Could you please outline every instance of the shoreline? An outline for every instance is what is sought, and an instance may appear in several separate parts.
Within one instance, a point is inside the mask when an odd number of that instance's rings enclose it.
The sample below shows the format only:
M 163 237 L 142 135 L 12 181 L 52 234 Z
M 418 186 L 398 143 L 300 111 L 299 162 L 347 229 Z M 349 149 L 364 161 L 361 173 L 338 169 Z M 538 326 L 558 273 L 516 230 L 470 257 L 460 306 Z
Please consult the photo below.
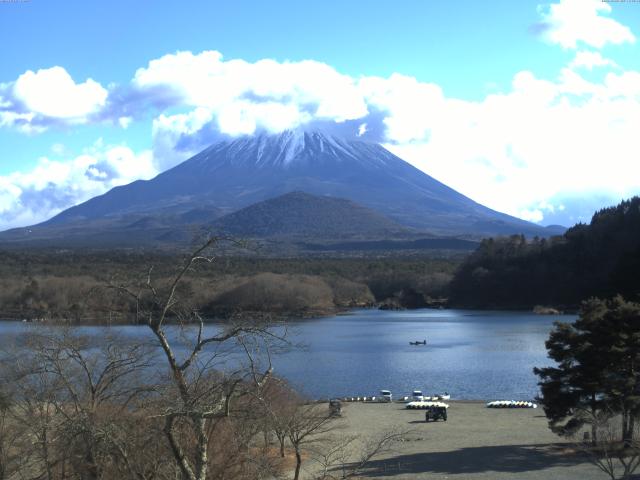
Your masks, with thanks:
M 408 409 L 404 406 L 409 402 L 395 400 L 391 402 L 375 401 L 345 401 L 343 397 L 332 397 L 330 398 L 325 398 L 312 400 L 308 403 L 321 404 L 327 404 L 332 400 L 340 400 L 342 404 L 347 406 L 352 405 L 392 405 L 400 407 L 405 410 L 410 411 L 420 411 L 420 409 Z M 532 401 L 537 404 L 537 408 L 527 408 L 525 409 L 542 411 L 542 407 L 537 401 L 518 398 L 512 398 L 472 399 L 457 399 L 441 400 L 434 400 L 448 404 L 473 405 L 485 405 L 490 402 L 507 400 L 524 401 Z M 518 410 L 518 408 L 505 408 L 505 410 Z
M 234 319 L 257 318 L 273 316 L 276 322 L 299 322 L 309 320 L 321 319 L 329 317 L 350 316 L 356 311 L 362 310 L 400 312 L 414 312 L 422 310 L 437 311 L 464 311 L 497 312 L 530 313 L 541 317 L 558 316 L 572 316 L 579 312 L 567 309 L 562 311 L 550 313 L 539 313 L 529 308 L 501 308 L 497 307 L 485 308 L 477 308 L 466 306 L 428 306 L 417 308 L 387 309 L 380 307 L 383 305 L 369 306 L 343 307 L 330 311 L 289 312 L 285 313 L 279 312 L 240 312 L 235 318 L 233 315 L 205 318 L 205 324 L 224 324 Z M 15 318 L 13 314 L 0 314 L 0 322 L 16 322 L 34 324 L 40 324 L 52 326 L 143 326 L 147 324 L 124 320 L 106 321 L 85 318 L 76 320 L 47 318 L 43 317 L 29 317 L 19 316 Z

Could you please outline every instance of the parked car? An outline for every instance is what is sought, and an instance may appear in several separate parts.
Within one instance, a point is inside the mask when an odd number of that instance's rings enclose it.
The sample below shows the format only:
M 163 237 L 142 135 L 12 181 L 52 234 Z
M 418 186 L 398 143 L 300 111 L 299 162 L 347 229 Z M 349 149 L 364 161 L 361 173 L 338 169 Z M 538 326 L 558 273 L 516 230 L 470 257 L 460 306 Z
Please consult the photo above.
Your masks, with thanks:
M 436 421 L 440 419 L 447 421 L 447 408 L 443 406 L 431 406 L 426 409 L 425 414 L 425 422 L 429 422 L 431 420 Z
M 331 399 L 329 402 L 329 407 L 330 415 L 333 416 L 341 416 L 342 414 L 342 402 L 338 399 Z

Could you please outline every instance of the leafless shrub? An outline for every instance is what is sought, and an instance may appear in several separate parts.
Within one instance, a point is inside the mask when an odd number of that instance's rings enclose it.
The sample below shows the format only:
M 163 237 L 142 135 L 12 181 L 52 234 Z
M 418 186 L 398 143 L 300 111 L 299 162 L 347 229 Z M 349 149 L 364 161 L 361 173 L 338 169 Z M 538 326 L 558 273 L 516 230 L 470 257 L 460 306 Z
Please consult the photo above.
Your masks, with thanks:
M 405 430 L 389 430 L 374 437 L 365 439 L 357 436 L 345 436 L 334 438 L 327 442 L 321 448 L 314 450 L 314 459 L 319 467 L 315 479 L 320 480 L 342 480 L 357 477 L 364 474 L 372 461 L 379 456 L 392 451 L 394 443 L 412 432 Z
M 640 428 L 636 422 L 633 428 L 632 441 L 623 441 L 623 428 L 621 416 L 611 412 L 601 412 L 589 419 L 591 431 L 576 442 L 577 450 L 586 456 L 588 460 L 611 479 L 615 480 L 619 479 L 624 480 L 630 479 L 640 465 Z

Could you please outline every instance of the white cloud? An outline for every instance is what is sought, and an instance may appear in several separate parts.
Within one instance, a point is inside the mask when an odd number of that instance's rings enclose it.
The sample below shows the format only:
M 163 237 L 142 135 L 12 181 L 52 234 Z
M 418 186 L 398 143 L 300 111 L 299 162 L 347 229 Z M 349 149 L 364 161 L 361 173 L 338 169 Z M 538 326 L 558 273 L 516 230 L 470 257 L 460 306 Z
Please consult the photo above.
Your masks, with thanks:
M 568 67 L 560 70 L 556 79 L 543 79 L 528 70 L 515 73 L 511 87 L 502 93 L 494 92 L 475 102 L 447 96 L 439 85 L 396 73 L 388 77 L 349 77 L 318 61 L 293 62 L 224 60 L 219 52 L 181 52 L 161 57 L 137 71 L 131 85 L 138 97 L 166 94 L 173 108 L 161 111 L 152 122 L 153 156 L 148 151 L 138 155 L 123 147 L 96 145 L 83 155 L 67 161 L 42 160 L 35 171 L 0 178 L 0 221 L 16 225 L 20 216 L 42 219 L 53 212 L 121 183 L 151 176 L 179 163 L 225 135 L 248 134 L 260 129 L 275 132 L 301 125 L 327 121 L 339 125 L 353 124 L 353 134 L 384 139 L 386 147 L 432 176 L 477 201 L 495 209 L 535 221 L 551 219 L 572 208 L 582 195 L 598 194 L 598 198 L 619 198 L 640 192 L 640 164 L 634 156 L 638 149 L 636 138 L 640 127 L 640 72 L 616 70 L 607 72 L 599 82 L 583 77 L 581 67 L 614 66 L 612 61 L 591 50 L 580 50 Z M 24 130 L 43 128 L 37 121 L 45 112 L 61 114 L 62 106 L 31 103 L 32 110 L 25 112 L 4 111 L 6 85 L 0 85 L 0 124 L 20 124 Z M 81 117 L 65 117 L 74 121 L 101 107 L 97 96 L 72 110 Z M 584 0 L 590 7 L 582 13 L 590 21 L 611 20 L 601 16 L 609 10 L 594 7 L 592 0 Z M 122 128 L 129 126 L 131 109 L 122 108 L 115 117 Z M 41 199 L 55 199 L 44 207 L 33 208 L 37 192 Z M 595 39 L 575 36 L 575 43 L 595 43 Z M 549 10 L 556 20 L 564 18 L 562 11 Z M 73 90 L 92 83 L 76 84 L 68 77 Z M 570 1 L 555 5 L 576 8 Z M 596 20 L 584 13 L 595 12 Z M 606 43 L 617 37 L 608 34 Z
M 376 106 L 390 113 L 385 121 L 390 127 L 407 124 L 408 128 L 388 129 L 388 148 L 414 165 L 461 192 L 492 208 L 535 221 L 563 211 L 556 199 L 566 196 L 587 197 L 597 191 L 601 198 L 620 198 L 640 193 L 640 164 L 637 160 L 637 132 L 640 128 L 640 72 L 609 73 L 601 83 L 591 83 L 569 69 L 563 69 L 555 81 L 540 80 L 530 72 L 520 72 L 514 76 L 511 92 L 489 95 L 479 102 L 467 102 L 452 98 L 433 96 L 416 110 L 397 108 L 411 101 L 417 90 L 398 85 L 394 79 L 380 80 L 375 90 L 384 92 L 384 98 L 371 91 L 369 97 L 377 99 Z
M 116 186 L 129 183 L 134 180 L 151 178 L 158 173 L 153 165 L 151 151 L 136 153 L 126 146 L 103 146 L 98 142 L 83 154 L 69 160 L 53 160 L 43 156 L 31 171 L 0 176 L 0 225 L 2 229 L 33 224 L 43 221 L 71 206 L 103 193 Z
M 10 111 L 0 111 L 0 127 L 16 127 L 24 133 L 40 133 L 45 130 L 45 127 L 34 125 L 32 123 L 36 114 L 31 112 L 25 113 Z
M 613 10 L 609 4 L 601 0 L 561 0 L 557 3 L 539 7 L 542 23 L 545 38 L 552 43 L 557 44 L 565 48 L 575 49 L 581 43 L 597 48 L 601 48 L 607 44 L 635 43 L 635 36 L 628 27 L 607 16 Z
M 127 129 L 132 122 L 133 118 L 129 116 L 125 116 L 123 117 L 119 117 L 118 119 L 118 123 L 122 129 Z
M 82 83 L 76 83 L 64 68 L 58 66 L 47 69 L 42 69 L 35 72 L 30 70 L 19 76 L 13 86 L 13 97 L 22 102 L 29 112 L 43 116 L 68 120 L 72 119 L 81 122 L 89 115 L 96 112 L 105 104 L 109 92 L 91 78 Z
M 518 212 L 518 216 L 523 219 L 528 221 L 535 222 L 539 222 L 543 220 L 544 216 L 543 212 L 538 209 L 527 210 L 529 209 L 523 209 Z
M 194 136 L 210 122 L 213 120 L 213 113 L 208 109 L 203 107 L 199 107 L 188 113 L 181 114 L 167 115 L 162 114 L 154 120 L 152 130 L 154 157 L 158 170 L 165 170 L 185 160 L 197 152 L 197 149 L 185 148 L 177 149 L 176 147 L 181 138 Z
M 389 114 L 384 121 L 387 128 L 387 135 L 396 141 L 401 143 L 423 138 L 434 124 L 445 121 L 440 113 L 440 109 L 445 100 L 440 86 L 434 84 L 418 82 L 415 78 L 397 74 L 393 74 L 390 78 L 386 79 L 378 77 L 365 77 L 360 80 L 359 86 L 368 104 L 377 108 L 386 110 Z
M 603 57 L 599 52 L 589 51 L 578 51 L 575 57 L 569 65 L 570 68 L 584 68 L 591 70 L 596 67 L 615 67 L 618 65 L 613 60 Z
M 342 121 L 363 117 L 367 112 L 367 107 L 353 79 L 338 72 L 328 65 L 316 61 L 282 62 L 267 59 L 252 63 L 241 60 L 224 61 L 221 54 L 215 51 L 206 51 L 201 53 L 181 52 L 164 56 L 150 62 L 148 66 L 137 70 L 133 82 L 138 89 L 169 88 L 179 94 L 183 100 L 183 105 L 207 109 L 217 120 L 220 132 L 234 135 L 253 132 L 258 128 L 274 131 L 295 127 L 312 119 L 324 119 Z
M 607 94 L 610 98 L 629 99 L 640 97 L 640 72 L 634 71 L 628 71 L 620 74 L 611 73 L 607 74 L 604 84 Z
M 224 61 L 222 55 L 214 50 L 200 53 L 181 52 L 164 56 L 150 62 L 146 68 L 138 69 L 132 83 L 138 91 L 154 93 L 159 88 L 169 90 L 181 98 L 180 107 L 193 107 L 191 111 L 173 114 L 161 114 L 153 122 L 154 157 L 159 167 L 169 168 L 202 148 L 202 143 L 190 142 L 191 147 L 177 146 L 186 137 L 196 137 L 206 131 L 233 136 L 253 133 L 257 130 L 276 132 L 297 127 L 312 121 L 342 122 L 363 117 L 369 112 L 357 80 L 338 72 L 330 66 L 316 61 L 282 62 L 266 59 L 251 63 L 241 60 Z M 212 138 L 208 137 L 203 142 L 210 142 Z
M 640 72 L 608 73 L 601 82 L 590 82 L 572 68 L 563 68 L 554 80 L 541 79 L 528 70 L 515 74 L 509 92 L 490 94 L 480 101 L 467 101 L 446 96 L 439 85 L 398 74 L 387 77 L 364 77 L 352 79 L 310 62 L 313 71 L 323 72 L 326 77 L 340 79 L 335 95 L 354 97 L 333 120 L 358 119 L 354 134 L 366 123 L 365 132 L 369 133 L 373 112 L 381 115 L 387 147 L 422 170 L 485 205 L 533 221 L 541 221 L 561 214 L 562 194 L 578 198 L 581 192 L 608 192 L 611 199 L 640 192 L 640 165 L 633 156 L 637 150 L 635 134 L 640 128 Z M 255 76 L 262 62 L 251 64 L 239 61 L 224 62 L 216 51 L 195 55 L 183 52 L 151 62 L 149 68 L 137 71 L 135 82 L 156 86 L 161 79 L 180 89 L 187 105 L 196 107 L 183 113 L 158 116 L 153 123 L 154 156 L 158 169 L 166 169 L 196 153 L 222 133 L 235 135 L 251 133 L 260 128 L 277 131 L 321 119 L 317 105 L 330 105 L 331 91 L 316 90 L 312 109 L 305 108 L 299 97 L 303 83 L 284 79 L 282 84 L 272 84 L 271 76 Z M 607 62 L 600 56 L 578 55 L 581 65 Z M 267 70 L 289 69 L 294 64 L 277 64 L 269 59 Z M 226 89 L 206 89 L 210 85 L 226 85 Z

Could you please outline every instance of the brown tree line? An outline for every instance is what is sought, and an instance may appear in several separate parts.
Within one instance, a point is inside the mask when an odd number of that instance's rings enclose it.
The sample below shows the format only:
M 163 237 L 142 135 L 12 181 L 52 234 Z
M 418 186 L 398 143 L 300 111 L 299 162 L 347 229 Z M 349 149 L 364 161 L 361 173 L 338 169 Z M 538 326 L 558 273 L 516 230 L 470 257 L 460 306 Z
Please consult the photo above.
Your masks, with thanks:
M 299 317 L 331 314 L 342 309 L 373 305 L 398 296 L 404 291 L 414 292 L 423 304 L 428 297 L 437 298 L 446 294 L 446 287 L 459 260 L 455 258 L 421 257 L 369 258 L 290 258 L 228 257 L 224 256 L 212 269 L 199 269 L 181 282 L 180 289 L 189 292 L 191 302 L 206 316 L 227 317 L 242 312 L 256 312 Z M 129 283 L 140 265 L 154 265 L 154 278 L 159 282 L 169 282 L 175 274 L 176 254 L 153 254 L 118 252 L 18 252 L 0 251 L 0 318 L 29 319 L 44 319 L 52 322 L 87 323 L 126 323 L 132 321 L 131 305 L 122 297 L 107 294 L 99 287 L 111 282 Z

